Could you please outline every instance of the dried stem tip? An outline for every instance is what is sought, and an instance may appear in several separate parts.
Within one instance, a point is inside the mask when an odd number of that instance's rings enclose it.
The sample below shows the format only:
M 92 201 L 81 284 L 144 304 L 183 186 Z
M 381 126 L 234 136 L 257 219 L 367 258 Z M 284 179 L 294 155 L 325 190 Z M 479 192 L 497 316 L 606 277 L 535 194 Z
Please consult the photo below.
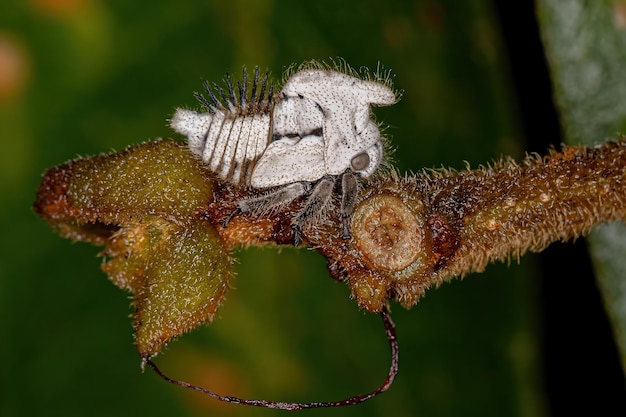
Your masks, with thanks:
M 422 246 L 423 234 L 416 217 L 412 210 L 399 198 L 391 195 L 376 195 L 360 205 L 354 213 L 352 227 L 354 231 L 355 244 L 363 256 L 363 260 L 371 269 L 386 271 L 399 271 L 411 265 L 423 250 Z

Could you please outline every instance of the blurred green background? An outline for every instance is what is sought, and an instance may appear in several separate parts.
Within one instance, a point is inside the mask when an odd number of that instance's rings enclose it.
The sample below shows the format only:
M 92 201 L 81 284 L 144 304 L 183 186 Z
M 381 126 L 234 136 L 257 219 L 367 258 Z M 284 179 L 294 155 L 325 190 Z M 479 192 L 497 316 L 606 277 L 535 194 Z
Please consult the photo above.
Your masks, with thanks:
M 164 382 L 150 372 L 142 373 L 133 343 L 128 295 L 113 286 L 99 268 L 98 248 L 61 239 L 30 210 L 42 171 L 74 157 L 112 151 L 153 138 L 174 136 L 165 122 L 177 106 L 196 106 L 192 92 L 201 90 L 201 80 L 220 81 L 227 72 L 239 75 L 242 65 L 268 67 L 277 81 L 289 64 L 340 56 L 353 66 L 375 68 L 379 61 L 396 74 L 395 86 L 405 92 L 397 106 L 375 110 L 395 148 L 394 162 L 401 171 L 443 166 L 462 168 L 465 160 L 475 167 L 505 154 L 521 158 L 526 147 L 509 60 L 495 9 L 489 1 L 364 1 L 357 3 L 326 0 L 311 2 L 270 1 L 153 1 L 149 3 L 93 0 L 11 0 L 0 3 L 0 186 L 3 239 L 0 266 L 0 416 L 37 415 L 90 416 L 218 416 L 279 415 L 277 411 L 225 405 Z M 362 312 L 350 298 L 348 288 L 328 278 L 324 260 L 313 251 L 288 249 L 239 250 L 238 278 L 215 322 L 173 342 L 157 361 L 170 376 L 194 382 L 223 394 L 291 401 L 335 400 L 374 389 L 382 381 L 389 365 L 388 349 L 379 317 Z M 491 265 L 485 273 L 447 284 L 432 292 L 410 311 L 392 306 L 400 343 L 400 373 L 390 392 L 357 407 L 308 411 L 307 415 L 411 416 L 539 416 L 551 414 L 541 363 L 541 298 L 536 256 L 526 256 L 518 263 Z

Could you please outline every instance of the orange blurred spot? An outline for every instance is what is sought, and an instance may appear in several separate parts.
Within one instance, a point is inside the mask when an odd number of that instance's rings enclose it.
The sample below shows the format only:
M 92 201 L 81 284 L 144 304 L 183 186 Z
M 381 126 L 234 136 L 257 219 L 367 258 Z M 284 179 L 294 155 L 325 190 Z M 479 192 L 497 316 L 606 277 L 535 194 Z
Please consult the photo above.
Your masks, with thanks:
M 75 12 L 84 8 L 91 0 L 33 0 L 32 3 L 36 10 L 52 16 L 64 16 Z
M 217 358 L 195 348 L 188 347 L 182 355 L 180 351 L 176 356 L 167 358 L 165 368 L 171 370 L 172 377 L 177 377 L 222 395 L 232 395 L 246 398 L 248 392 L 247 379 L 236 366 L 222 358 Z M 224 415 L 241 415 L 242 409 L 231 404 L 219 401 L 204 394 L 191 390 L 180 390 L 183 400 L 191 409 L 195 409 L 200 414 L 219 412 Z
M 619 29 L 626 29 L 626 1 L 620 0 L 616 0 L 613 4 L 613 16 L 614 26 Z
M 411 26 L 411 22 L 405 17 L 397 16 L 399 17 L 391 17 L 383 20 L 381 31 L 384 38 L 389 46 L 396 49 L 404 48 L 409 43 L 413 30 Z
M 17 38 L 8 34 L 4 34 L 0 33 L 0 101 L 5 101 L 21 93 L 25 87 L 29 71 L 29 66 L 26 49 Z

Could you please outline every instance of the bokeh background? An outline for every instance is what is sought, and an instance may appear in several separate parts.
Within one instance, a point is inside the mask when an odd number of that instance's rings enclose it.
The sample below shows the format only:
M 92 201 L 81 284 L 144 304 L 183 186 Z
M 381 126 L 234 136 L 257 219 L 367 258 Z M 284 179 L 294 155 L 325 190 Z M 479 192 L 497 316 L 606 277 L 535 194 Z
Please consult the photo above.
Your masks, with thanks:
M 195 106 L 192 92 L 201 89 L 201 80 L 221 81 L 226 73 L 240 74 L 242 66 L 268 68 L 278 81 L 289 64 L 340 57 L 355 67 L 375 68 L 379 61 L 396 74 L 395 86 L 404 92 L 398 105 L 375 110 L 396 150 L 392 158 L 400 171 L 445 166 L 462 169 L 467 161 L 473 168 L 507 154 L 521 159 L 525 151 L 542 151 L 561 140 L 531 1 L 510 11 L 486 1 L 423 0 L 290 2 L 283 0 L 243 1 L 153 1 L 149 3 L 95 0 L 6 0 L 0 3 L 0 217 L 3 231 L 0 276 L 0 416 L 60 415 L 67 416 L 271 416 L 281 412 L 222 404 L 165 382 L 149 371 L 143 373 L 133 344 L 128 295 L 113 286 L 99 268 L 98 248 L 61 239 L 30 210 L 42 171 L 69 159 L 115 150 L 157 137 L 175 137 L 165 122 L 177 106 Z M 609 407 L 624 406 L 624 380 L 590 273 L 583 243 L 573 245 L 557 245 L 543 256 L 529 255 L 510 265 L 494 264 L 485 271 L 434 289 L 412 310 L 392 306 L 400 344 L 400 373 L 391 391 L 356 407 L 308 411 L 308 415 L 411 416 L 553 416 L 586 402 Z M 290 401 L 335 400 L 372 390 L 383 380 L 390 361 L 380 318 L 357 309 L 346 286 L 329 279 L 323 259 L 314 252 L 287 248 L 239 250 L 238 278 L 215 322 L 178 339 L 157 359 L 167 373 L 225 394 Z M 566 283 L 554 279 L 548 268 L 560 259 L 577 272 Z M 595 341 L 590 349 L 577 341 L 587 337 Z M 588 322 L 578 321 L 581 304 Z M 566 399 L 555 387 L 566 389 Z

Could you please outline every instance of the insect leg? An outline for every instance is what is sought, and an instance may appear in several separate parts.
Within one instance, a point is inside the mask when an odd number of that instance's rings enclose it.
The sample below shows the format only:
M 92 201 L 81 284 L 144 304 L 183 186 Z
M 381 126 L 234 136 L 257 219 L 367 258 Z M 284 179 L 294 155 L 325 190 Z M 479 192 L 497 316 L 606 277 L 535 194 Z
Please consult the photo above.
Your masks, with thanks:
M 345 241 L 351 238 L 349 227 L 349 220 L 352 214 L 356 201 L 358 193 L 358 182 L 356 176 L 352 170 L 348 169 L 342 175 L 342 197 L 340 211 L 340 215 L 342 222 L 342 237 Z
M 297 198 L 305 194 L 309 191 L 310 187 L 308 183 L 300 182 L 296 183 L 293 183 L 269 193 L 258 197 L 254 197 L 241 200 L 237 203 L 237 207 L 241 213 L 252 213 L 257 215 L 261 215 L 269 213 L 281 207 L 290 203 Z
M 241 213 L 241 210 L 238 208 L 240 207 L 236 207 L 225 219 L 221 222 L 222 228 L 226 228 L 231 220 L 234 216 Z
M 301 228 L 311 222 L 315 222 L 324 211 L 331 199 L 335 182 L 333 177 L 327 176 L 318 181 L 311 194 L 307 199 L 305 206 L 292 220 L 292 227 L 294 231 L 294 246 L 298 246 L 302 242 L 301 231 L 300 233 Z

